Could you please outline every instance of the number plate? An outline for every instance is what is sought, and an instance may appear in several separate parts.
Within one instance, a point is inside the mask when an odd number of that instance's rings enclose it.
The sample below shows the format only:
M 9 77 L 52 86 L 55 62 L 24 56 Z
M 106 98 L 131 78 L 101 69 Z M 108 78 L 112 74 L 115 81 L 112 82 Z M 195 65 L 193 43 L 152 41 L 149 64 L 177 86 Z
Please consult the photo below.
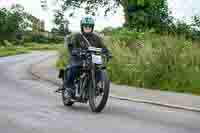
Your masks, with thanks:
M 92 62 L 95 64 L 100 64 L 98 65 L 103 64 L 102 57 L 103 56 L 97 55 L 92 55 Z

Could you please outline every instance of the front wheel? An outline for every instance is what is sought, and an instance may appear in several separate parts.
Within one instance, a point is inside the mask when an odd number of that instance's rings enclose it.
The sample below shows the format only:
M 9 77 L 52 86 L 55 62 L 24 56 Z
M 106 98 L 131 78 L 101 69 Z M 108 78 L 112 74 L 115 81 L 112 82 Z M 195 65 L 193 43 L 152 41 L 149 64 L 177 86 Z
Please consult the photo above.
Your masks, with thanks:
M 107 74 L 105 71 L 101 71 L 101 79 L 98 81 L 97 81 L 95 89 L 93 86 L 94 86 L 92 82 L 90 83 L 89 100 L 90 107 L 93 112 L 101 112 L 104 108 L 107 102 L 109 96 L 110 84 Z

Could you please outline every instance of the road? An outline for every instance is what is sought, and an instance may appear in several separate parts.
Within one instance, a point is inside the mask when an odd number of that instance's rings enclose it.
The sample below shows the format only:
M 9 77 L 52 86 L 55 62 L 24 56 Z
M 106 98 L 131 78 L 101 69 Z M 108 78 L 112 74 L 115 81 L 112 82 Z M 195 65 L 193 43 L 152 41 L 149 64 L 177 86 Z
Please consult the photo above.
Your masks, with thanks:
M 31 64 L 37 63 L 42 59 L 46 58 L 51 55 L 50 53 L 34 52 L 34 53 L 22 55 L 0 58 L 0 87 L 1 91 L 0 96 L 0 133 L 56 133 L 54 132 L 64 133 L 139 133 L 200 133 L 200 113 L 180 110 L 172 109 L 144 104 L 124 101 L 113 99 L 110 98 L 106 107 L 101 114 L 96 114 L 91 112 L 88 105 L 76 103 L 73 107 L 64 107 L 61 101 L 61 96 L 52 92 L 58 87 L 50 83 L 34 79 L 28 72 Z

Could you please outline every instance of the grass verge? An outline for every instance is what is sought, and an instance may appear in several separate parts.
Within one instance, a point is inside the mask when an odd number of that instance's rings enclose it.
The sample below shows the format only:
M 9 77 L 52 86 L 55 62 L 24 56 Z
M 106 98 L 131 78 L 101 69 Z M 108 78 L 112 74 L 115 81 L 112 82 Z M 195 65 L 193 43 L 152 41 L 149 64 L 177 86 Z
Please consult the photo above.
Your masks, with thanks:
M 28 51 L 26 49 L 22 48 L 8 47 L 4 48 L 0 48 L 0 57 L 8 56 L 20 54 L 28 53 Z
M 14 55 L 27 53 L 35 50 L 41 50 L 39 51 L 43 50 L 41 51 L 46 50 L 57 50 L 62 47 L 63 44 L 45 44 L 31 43 L 28 43 L 24 44 L 25 45 L 18 47 L 20 46 L 15 46 L 1 47 L 0 50 L 0 57 L 9 56 Z
M 28 50 L 57 50 L 61 47 L 62 47 L 63 44 L 56 44 L 50 43 L 52 44 L 46 44 L 32 43 L 27 43 L 23 46 Z

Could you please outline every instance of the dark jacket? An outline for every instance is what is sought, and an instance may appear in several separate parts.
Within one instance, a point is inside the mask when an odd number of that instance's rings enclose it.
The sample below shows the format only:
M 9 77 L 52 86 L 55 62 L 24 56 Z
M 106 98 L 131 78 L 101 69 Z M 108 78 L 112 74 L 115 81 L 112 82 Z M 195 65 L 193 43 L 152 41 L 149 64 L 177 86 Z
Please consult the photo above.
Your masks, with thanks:
M 79 56 L 74 55 L 74 51 L 76 51 L 78 49 L 86 49 L 88 48 L 88 44 L 83 37 L 83 35 L 84 35 L 86 39 L 90 42 L 91 46 L 93 46 L 99 48 L 103 48 L 103 51 L 108 54 L 109 52 L 109 51 L 103 43 L 102 39 L 97 35 L 93 33 L 85 34 L 78 33 L 73 35 L 68 40 L 68 48 L 70 55 L 70 64 L 73 66 L 81 65 L 82 60 L 81 59 Z

